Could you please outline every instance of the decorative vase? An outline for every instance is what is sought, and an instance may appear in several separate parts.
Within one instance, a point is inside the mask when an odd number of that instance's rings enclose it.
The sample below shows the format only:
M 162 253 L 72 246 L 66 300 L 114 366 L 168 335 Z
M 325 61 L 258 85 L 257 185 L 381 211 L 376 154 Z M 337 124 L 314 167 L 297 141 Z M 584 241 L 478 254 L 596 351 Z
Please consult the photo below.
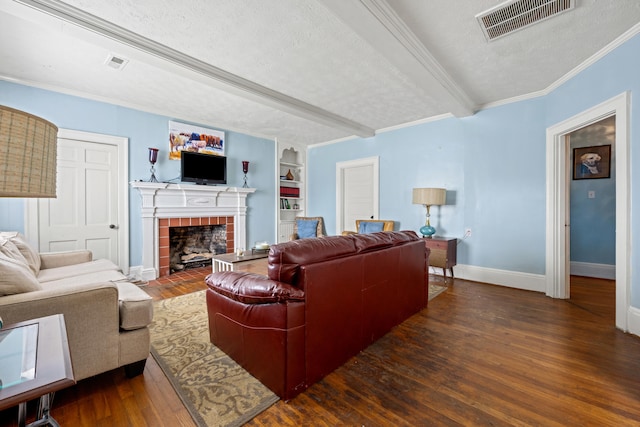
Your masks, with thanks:
M 286 179 L 289 180 L 294 180 L 294 175 L 292 173 L 290 169 L 289 169 L 287 174 L 286 175 Z

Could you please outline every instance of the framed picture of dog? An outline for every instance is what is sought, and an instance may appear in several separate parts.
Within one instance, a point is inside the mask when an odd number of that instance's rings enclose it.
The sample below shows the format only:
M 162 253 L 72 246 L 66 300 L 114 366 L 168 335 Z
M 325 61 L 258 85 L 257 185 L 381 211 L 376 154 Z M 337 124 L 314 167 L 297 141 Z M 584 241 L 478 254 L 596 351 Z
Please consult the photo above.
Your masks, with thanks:
M 574 148 L 573 153 L 573 180 L 587 179 L 610 178 L 611 154 L 611 145 L 601 145 L 595 146 Z

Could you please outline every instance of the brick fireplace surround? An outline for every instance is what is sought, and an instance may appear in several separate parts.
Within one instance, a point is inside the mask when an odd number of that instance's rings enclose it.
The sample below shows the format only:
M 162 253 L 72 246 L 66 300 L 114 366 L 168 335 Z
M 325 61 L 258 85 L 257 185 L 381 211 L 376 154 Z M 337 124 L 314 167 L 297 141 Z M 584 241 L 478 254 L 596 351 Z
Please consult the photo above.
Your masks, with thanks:
M 206 225 L 226 225 L 226 253 L 233 252 L 235 247 L 234 240 L 234 217 L 228 216 L 226 217 L 197 217 L 175 218 L 161 218 L 158 220 L 159 262 L 159 277 L 164 277 L 170 275 L 170 244 L 169 239 L 171 227 L 197 226 Z
M 255 192 L 255 188 L 244 188 L 187 184 L 176 184 L 141 182 L 131 182 L 131 187 L 137 189 L 142 199 L 141 215 L 142 219 L 142 257 L 141 276 L 148 281 L 169 274 L 169 228 L 175 226 L 227 224 L 227 252 L 232 252 L 239 248 L 246 248 L 246 220 L 247 212 L 246 199 L 249 194 Z

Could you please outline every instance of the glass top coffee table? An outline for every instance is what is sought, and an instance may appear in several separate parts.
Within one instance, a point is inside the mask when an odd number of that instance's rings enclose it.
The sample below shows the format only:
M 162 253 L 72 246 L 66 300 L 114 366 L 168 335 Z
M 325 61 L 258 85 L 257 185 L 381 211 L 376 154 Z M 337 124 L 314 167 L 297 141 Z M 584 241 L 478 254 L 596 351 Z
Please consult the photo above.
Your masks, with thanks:
M 18 426 L 25 427 L 26 413 L 26 402 L 36 398 L 40 398 L 38 417 L 30 426 L 59 425 L 49 414 L 51 398 L 54 392 L 75 384 L 71 364 L 65 324 L 63 314 L 58 314 L 5 326 L 0 331 L 0 411 L 18 405 Z

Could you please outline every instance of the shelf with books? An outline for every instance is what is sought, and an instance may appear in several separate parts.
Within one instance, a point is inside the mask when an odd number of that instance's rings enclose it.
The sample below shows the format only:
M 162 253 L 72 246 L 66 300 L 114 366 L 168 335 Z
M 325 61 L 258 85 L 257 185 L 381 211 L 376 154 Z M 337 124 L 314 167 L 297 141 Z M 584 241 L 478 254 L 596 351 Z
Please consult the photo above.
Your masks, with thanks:
M 279 174 L 278 187 L 279 206 L 278 213 L 278 242 L 288 241 L 292 232 L 292 228 L 297 216 L 305 216 L 305 169 L 306 151 L 304 146 L 294 145 L 279 145 L 279 155 L 277 161 L 277 169 Z

